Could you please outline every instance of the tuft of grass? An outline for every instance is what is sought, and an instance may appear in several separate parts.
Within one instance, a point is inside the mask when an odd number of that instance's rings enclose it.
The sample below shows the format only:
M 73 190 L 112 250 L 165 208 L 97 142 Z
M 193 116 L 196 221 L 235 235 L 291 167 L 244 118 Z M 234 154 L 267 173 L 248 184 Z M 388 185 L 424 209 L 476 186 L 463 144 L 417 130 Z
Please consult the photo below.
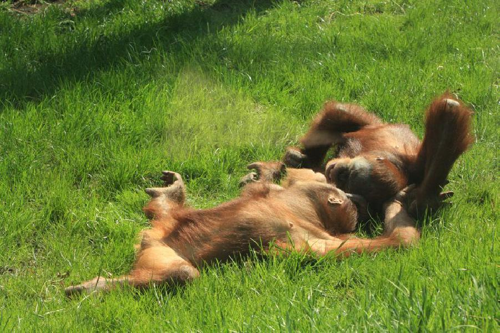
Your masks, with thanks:
M 254 331 L 260 330 L 319 331 L 385 331 L 498 330 L 498 179 L 499 97 L 498 84 L 498 3 L 492 0 L 387 1 L 379 0 L 334 1 L 318 0 L 298 1 L 233 0 L 205 1 L 135 1 L 102 0 L 51 3 L 20 13 L 12 3 L 0 4 L 0 220 L 0 327 L 4 330 L 77 330 Z M 296 254 L 289 257 L 249 258 L 207 269 L 189 286 L 172 290 L 157 288 L 141 292 L 129 289 L 98 296 L 67 300 L 62 293 L 64 286 L 102 274 L 113 277 L 131 269 L 136 234 L 148 224 L 140 211 L 147 199 L 142 189 L 157 184 L 161 169 L 177 170 L 187 180 L 189 205 L 206 208 L 238 196 L 237 183 L 251 161 L 279 159 L 287 146 L 294 145 L 324 101 L 331 99 L 358 103 L 390 122 L 404 122 L 422 136 L 424 109 L 435 96 L 449 89 L 473 108 L 476 143 L 455 165 L 447 188 L 455 191 L 454 206 L 421 222 L 423 233 L 421 244 L 405 252 L 387 251 L 374 256 L 356 256 L 340 262 L 330 257 L 316 260 Z

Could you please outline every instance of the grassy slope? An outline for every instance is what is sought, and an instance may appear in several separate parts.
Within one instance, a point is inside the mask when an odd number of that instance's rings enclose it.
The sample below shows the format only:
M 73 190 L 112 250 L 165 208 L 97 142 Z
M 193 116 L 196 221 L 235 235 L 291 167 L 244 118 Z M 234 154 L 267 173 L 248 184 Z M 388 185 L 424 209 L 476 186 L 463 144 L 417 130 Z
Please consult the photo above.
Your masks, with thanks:
M 287 2 L 221 0 L 194 6 L 190 1 L 112 1 L 76 2 L 77 11 L 53 5 L 35 16 L 17 16 L 0 7 L 0 258 L 0 328 L 27 330 L 37 329 L 128 330 L 139 328 L 173 330 L 332 330 L 412 330 L 471 329 L 498 330 L 498 202 L 498 98 L 498 5 L 493 1 L 322 1 Z M 360 256 L 341 262 L 330 259 L 312 261 L 297 255 L 287 259 L 251 260 L 239 265 L 226 265 L 209 270 L 189 287 L 171 292 L 155 289 L 140 294 L 130 291 L 68 301 L 62 294 L 63 286 L 102 274 L 122 274 L 131 267 L 136 233 L 148 224 L 140 209 L 147 199 L 141 189 L 156 183 L 160 169 L 176 170 L 188 179 L 189 202 L 196 207 L 208 207 L 238 195 L 237 179 L 245 173 L 244 165 L 255 160 L 279 159 L 286 146 L 293 144 L 326 99 L 357 102 L 389 121 L 405 122 L 422 135 L 423 110 L 433 97 L 449 88 L 474 108 L 476 145 L 455 165 L 448 188 L 455 191 L 454 207 L 425 222 L 421 244 L 406 252 L 387 251 L 376 256 Z

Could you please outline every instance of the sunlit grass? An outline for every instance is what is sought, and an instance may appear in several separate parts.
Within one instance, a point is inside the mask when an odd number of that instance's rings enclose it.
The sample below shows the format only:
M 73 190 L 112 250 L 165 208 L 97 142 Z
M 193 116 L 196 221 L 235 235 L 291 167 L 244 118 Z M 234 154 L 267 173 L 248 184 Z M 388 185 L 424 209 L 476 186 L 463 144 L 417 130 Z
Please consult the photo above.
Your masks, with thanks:
M 0 327 L 4 330 L 75 330 L 260 331 L 281 330 L 299 331 L 498 330 L 498 264 L 497 233 L 499 108 L 498 103 L 498 4 L 494 1 L 236 1 L 77 1 L 45 6 L 36 14 L 25 15 L 11 10 L 7 3 L 0 6 L 0 182 Z M 447 188 L 455 191 L 454 206 L 423 222 L 423 239 L 417 247 L 403 252 L 389 251 L 373 256 L 358 256 L 339 262 L 330 257 L 317 261 L 297 254 L 287 258 L 250 259 L 205 270 L 201 278 L 183 289 L 113 292 L 103 296 L 67 300 L 62 293 L 65 286 L 101 274 L 114 276 L 127 272 L 132 265 L 137 232 L 148 224 L 140 209 L 148 199 L 142 189 L 157 183 L 160 170 L 169 169 L 181 173 L 187 181 L 189 204 L 195 207 L 209 207 L 238 196 L 238 179 L 246 173 L 245 165 L 256 160 L 278 160 L 287 146 L 294 145 L 324 101 L 331 99 L 359 103 L 389 122 L 404 122 L 422 136 L 424 110 L 433 97 L 449 89 L 474 109 L 475 146 L 456 163 Z

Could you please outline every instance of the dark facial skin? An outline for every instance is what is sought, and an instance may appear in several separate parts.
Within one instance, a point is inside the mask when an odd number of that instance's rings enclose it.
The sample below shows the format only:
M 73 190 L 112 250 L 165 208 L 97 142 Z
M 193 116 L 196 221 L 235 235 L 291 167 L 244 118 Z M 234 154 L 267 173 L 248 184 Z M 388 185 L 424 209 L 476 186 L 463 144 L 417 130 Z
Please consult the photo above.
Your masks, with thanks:
M 328 181 L 344 191 L 350 193 L 360 195 L 373 205 L 375 209 L 380 209 L 383 203 L 396 194 L 400 188 L 406 186 L 406 179 L 394 164 L 384 157 L 378 156 L 360 156 L 353 158 L 340 158 L 331 160 L 327 165 L 325 173 Z

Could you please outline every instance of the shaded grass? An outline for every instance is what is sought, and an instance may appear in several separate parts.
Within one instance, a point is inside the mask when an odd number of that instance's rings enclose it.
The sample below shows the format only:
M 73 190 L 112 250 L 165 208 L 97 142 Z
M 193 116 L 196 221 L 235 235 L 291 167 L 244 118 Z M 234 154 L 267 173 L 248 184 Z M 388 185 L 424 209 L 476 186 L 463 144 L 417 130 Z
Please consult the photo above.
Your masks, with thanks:
M 498 199 L 498 45 L 495 1 L 324 1 L 284 2 L 227 0 L 198 4 L 188 1 L 104 1 L 68 3 L 62 6 L 51 5 L 35 16 L 16 16 L 3 9 L 0 13 L 0 214 L 0 246 L 0 328 L 9 329 L 154 330 L 188 331 L 265 330 L 498 330 L 498 254 L 497 243 Z M 387 251 L 374 257 L 360 256 L 339 263 L 331 258 L 315 261 L 298 255 L 224 265 L 206 271 L 189 287 L 172 291 L 154 289 L 139 294 L 131 290 L 69 301 L 62 294 L 63 286 L 99 275 L 122 274 L 131 268 L 136 233 L 148 224 L 140 209 L 147 199 L 141 189 L 157 183 L 160 169 L 178 170 L 187 180 L 190 205 L 208 207 L 237 196 L 237 179 L 245 173 L 245 165 L 251 161 L 279 159 L 286 146 L 294 144 L 322 103 L 329 98 L 359 103 L 388 121 L 406 122 L 421 135 L 423 111 L 433 96 L 449 89 L 473 107 L 477 144 L 455 164 L 448 187 L 456 192 L 453 207 L 424 222 L 422 244 L 406 252 Z

